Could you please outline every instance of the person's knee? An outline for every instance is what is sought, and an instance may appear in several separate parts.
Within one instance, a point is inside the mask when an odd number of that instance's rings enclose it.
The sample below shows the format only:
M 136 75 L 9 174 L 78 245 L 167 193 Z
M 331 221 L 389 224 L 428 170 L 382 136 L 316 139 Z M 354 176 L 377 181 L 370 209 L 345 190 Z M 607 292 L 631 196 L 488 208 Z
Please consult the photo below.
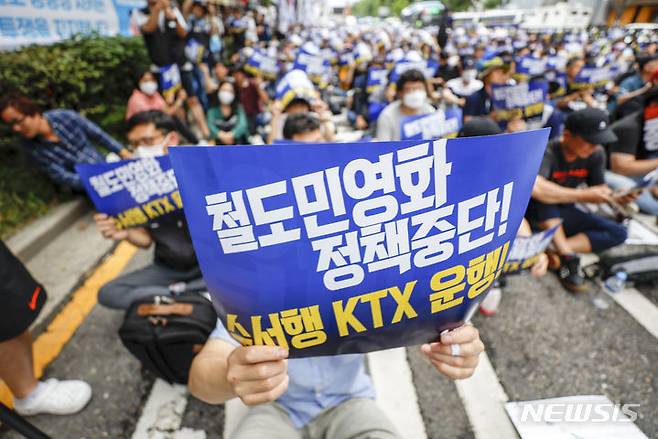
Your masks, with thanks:
M 623 244 L 626 240 L 628 235 L 626 228 L 620 225 L 615 224 L 614 226 L 610 228 L 609 232 L 611 247 Z
M 126 288 L 119 282 L 115 280 L 107 283 L 100 288 L 98 294 L 98 303 L 108 308 L 115 309 L 123 309 L 127 307 L 122 303 L 121 298 L 126 295 Z
M 192 106 L 196 106 L 200 105 L 200 103 L 198 97 L 194 95 L 189 95 L 188 99 L 187 100 L 188 105 Z

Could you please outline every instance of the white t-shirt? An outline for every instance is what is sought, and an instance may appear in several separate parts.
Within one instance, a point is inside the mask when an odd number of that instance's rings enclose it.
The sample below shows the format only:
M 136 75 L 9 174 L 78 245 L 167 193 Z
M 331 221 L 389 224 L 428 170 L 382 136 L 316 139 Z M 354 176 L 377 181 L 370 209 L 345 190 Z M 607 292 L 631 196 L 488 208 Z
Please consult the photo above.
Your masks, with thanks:
M 446 85 L 450 88 L 451 91 L 461 97 L 467 97 L 480 90 L 483 86 L 483 81 L 476 79 L 474 79 L 465 84 L 462 78 L 458 77 L 447 81 Z
M 377 119 L 377 123 L 376 140 L 381 141 L 397 141 L 401 139 L 401 121 L 404 116 L 400 110 L 401 100 L 396 100 L 384 108 Z M 428 103 L 426 103 L 417 114 L 421 115 L 433 113 L 436 109 Z

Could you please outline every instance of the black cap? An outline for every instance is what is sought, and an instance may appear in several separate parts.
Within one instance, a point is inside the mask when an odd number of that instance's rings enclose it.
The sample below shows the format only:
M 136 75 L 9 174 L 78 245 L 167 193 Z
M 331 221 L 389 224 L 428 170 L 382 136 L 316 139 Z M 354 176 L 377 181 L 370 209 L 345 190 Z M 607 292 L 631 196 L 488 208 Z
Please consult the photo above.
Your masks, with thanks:
M 568 115 L 565 121 L 565 129 L 567 129 L 573 134 L 581 137 L 591 144 L 599 144 L 603 145 L 615 142 L 618 140 L 615 134 L 610 128 L 608 114 L 602 110 L 594 108 L 588 108 L 574 112 Z
M 502 131 L 498 124 L 488 117 L 476 117 L 464 123 L 457 137 L 468 137 L 490 135 L 501 134 Z

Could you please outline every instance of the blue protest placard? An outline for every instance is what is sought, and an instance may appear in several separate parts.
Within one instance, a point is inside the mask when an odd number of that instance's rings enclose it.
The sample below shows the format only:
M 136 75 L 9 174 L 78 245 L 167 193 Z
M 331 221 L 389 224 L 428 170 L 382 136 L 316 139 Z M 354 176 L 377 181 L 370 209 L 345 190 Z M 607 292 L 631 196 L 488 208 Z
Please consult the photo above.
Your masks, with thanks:
M 402 140 L 427 140 L 456 137 L 461 128 L 462 116 L 462 112 L 460 108 L 449 108 L 445 110 L 439 109 L 432 113 L 423 115 L 411 116 L 406 116 L 401 119 L 401 129 L 400 136 Z
M 263 79 L 273 80 L 278 76 L 279 70 L 279 66 L 277 60 L 268 56 L 256 48 L 248 59 L 244 67 L 247 72 L 265 78 Z
M 609 82 L 613 80 L 616 73 L 616 68 L 611 69 L 609 66 L 599 67 L 584 66 L 574 79 L 572 86 L 573 89 L 589 88 L 595 88 L 604 87 Z
M 548 60 L 545 58 L 536 58 L 532 56 L 524 56 L 526 57 L 519 58 L 516 63 L 516 73 L 522 77 L 525 81 L 529 77 L 543 74 L 546 70 Z
M 517 236 L 510 250 L 508 258 L 504 270 L 505 274 L 517 274 L 529 270 L 536 263 L 540 256 L 546 249 L 552 240 L 555 233 L 561 224 L 561 223 L 541 232 L 535 233 L 530 236 Z
M 213 303 L 230 334 L 243 345 L 266 344 L 290 347 L 290 357 L 355 353 L 435 341 L 441 330 L 459 326 L 477 306 L 496 277 L 502 273 L 507 255 L 526 208 L 550 131 L 546 129 L 505 135 L 423 141 L 378 142 L 343 144 L 286 144 L 258 146 L 170 148 L 170 157 L 179 183 L 192 239 Z
M 492 101 L 497 120 L 502 129 L 505 129 L 508 121 L 517 118 L 523 118 L 528 124 L 528 128 L 537 128 L 541 127 L 541 120 L 544 108 L 544 104 L 547 98 L 548 84 L 546 81 L 532 81 L 530 82 L 524 82 L 514 85 L 493 85 L 492 93 L 493 93 Z
M 98 212 L 104 213 L 115 219 L 118 227 L 123 228 L 143 225 L 154 219 L 182 209 L 182 203 L 173 169 L 167 156 L 162 156 L 108 163 L 86 164 L 76 165 L 76 170 L 80 176 L 86 191 Z
M 178 91 L 181 87 L 181 80 L 179 68 L 175 63 L 170 65 L 159 68 L 159 72 L 160 76 L 159 80 L 161 93 L 165 100 L 172 101 Z

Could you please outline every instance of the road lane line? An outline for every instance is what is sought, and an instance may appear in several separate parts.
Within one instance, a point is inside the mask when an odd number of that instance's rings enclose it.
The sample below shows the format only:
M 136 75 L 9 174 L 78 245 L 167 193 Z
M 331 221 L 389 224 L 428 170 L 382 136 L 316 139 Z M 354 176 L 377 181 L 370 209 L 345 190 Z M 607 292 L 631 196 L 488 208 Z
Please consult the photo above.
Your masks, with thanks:
M 417 396 L 408 361 L 405 348 L 397 348 L 387 350 L 368 353 L 369 371 L 375 387 L 377 404 L 386 414 L 404 438 L 415 439 L 426 439 L 427 435 L 419 407 Z
M 90 277 L 86 279 L 82 286 L 73 293 L 70 300 L 55 317 L 43 333 L 39 335 L 33 343 L 34 361 L 34 371 L 37 378 L 41 377 L 45 368 L 56 359 L 66 344 L 73 336 L 80 325 L 91 311 L 97 302 L 97 295 L 100 287 L 120 274 L 138 249 L 134 245 L 122 241 L 116 248 L 110 256 L 103 261 Z M 4 382 L 0 382 L 0 401 L 8 406 L 13 407 L 13 397 Z
M 484 351 L 480 356 L 479 364 L 470 378 L 456 381 L 456 386 L 474 433 L 476 439 L 518 439 L 517 433 L 505 410 L 504 404 L 509 400 L 486 353 Z

